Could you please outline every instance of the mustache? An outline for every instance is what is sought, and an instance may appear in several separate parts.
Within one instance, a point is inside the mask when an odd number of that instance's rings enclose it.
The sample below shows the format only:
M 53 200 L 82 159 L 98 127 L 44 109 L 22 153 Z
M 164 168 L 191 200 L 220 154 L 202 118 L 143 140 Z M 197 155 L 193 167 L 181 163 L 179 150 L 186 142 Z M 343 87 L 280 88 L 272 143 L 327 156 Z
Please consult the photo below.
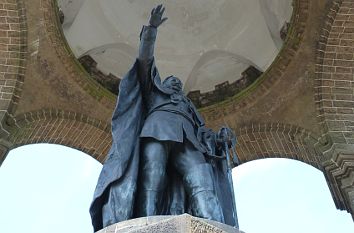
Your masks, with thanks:
M 182 88 L 183 85 L 180 83 L 173 83 L 175 84 L 168 83 L 164 83 L 162 84 L 166 87 L 177 87 Z
M 182 85 L 180 84 L 171 84 L 171 86 L 170 84 L 171 88 L 177 88 L 182 89 Z

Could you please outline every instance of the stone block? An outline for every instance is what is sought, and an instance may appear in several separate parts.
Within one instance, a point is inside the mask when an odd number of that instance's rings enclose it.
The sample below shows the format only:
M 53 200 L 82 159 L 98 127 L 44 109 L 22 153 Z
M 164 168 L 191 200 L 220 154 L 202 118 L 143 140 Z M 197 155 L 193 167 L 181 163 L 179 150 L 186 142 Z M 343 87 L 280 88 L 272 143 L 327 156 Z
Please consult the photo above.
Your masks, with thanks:
M 97 232 L 98 233 L 141 233 L 145 232 L 168 233 L 174 232 L 179 233 L 186 233 L 190 232 L 201 233 L 244 233 L 237 229 L 230 226 L 215 221 L 194 217 L 188 214 L 184 214 L 176 216 L 155 216 L 132 219 L 109 226 Z

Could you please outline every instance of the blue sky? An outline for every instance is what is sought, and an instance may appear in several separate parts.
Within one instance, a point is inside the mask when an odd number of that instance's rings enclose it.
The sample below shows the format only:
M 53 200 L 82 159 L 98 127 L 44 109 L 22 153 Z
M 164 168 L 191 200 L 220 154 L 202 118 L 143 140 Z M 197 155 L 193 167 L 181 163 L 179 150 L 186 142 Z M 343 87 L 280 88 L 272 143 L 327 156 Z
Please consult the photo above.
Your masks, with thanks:
M 101 165 L 86 154 L 63 146 L 43 144 L 37 144 L 17 148 L 10 152 L 0 169 L 0 233 L 11 233 L 43 233 L 61 233 L 65 232 L 82 233 L 92 232 L 88 210 Z M 312 233 L 316 232 L 327 233 L 349 233 L 354 232 L 354 225 L 350 215 L 343 211 L 339 211 L 335 207 L 323 175 L 319 170 L 298 161 L 282 159 L 267 159 L 249 162 L 234 169 L 234 182 L 240 228 L 247 233 Z

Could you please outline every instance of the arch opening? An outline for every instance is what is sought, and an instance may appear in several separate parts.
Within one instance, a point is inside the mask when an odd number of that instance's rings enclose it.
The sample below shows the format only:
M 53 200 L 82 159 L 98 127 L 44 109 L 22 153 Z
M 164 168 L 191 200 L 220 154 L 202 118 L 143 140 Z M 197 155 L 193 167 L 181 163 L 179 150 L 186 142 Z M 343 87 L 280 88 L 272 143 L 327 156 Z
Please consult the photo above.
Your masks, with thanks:
M 261 159 L 248 162 L 237 167 L 233 171 L 235 193 L 240 229 L 246 232 L 285 232 L 289 233 L 302 232 L 352 232 L 354 228 L 350 214 L 338 211 L 334 204 L 324 176 L 322 172 L 314 167 L 302 162 L 290 159 Z
M 19 147 L 11 151 L 0 169 L 0 184 L 4 188 L 0 200 L 2 208 L 0 210 L 0 231 L 8 232 L 7 228 L 13 230 L 14 221 L 21 219 L 21 224 L 28 226 L 28 232 L 44 233 L 49 231 L 54 232 L 61 232 L 69 227 L 80 233 L 92 230 L 88 212 L 88 206 L 91 200 L 95 183 L 102 165 L 86 154 L 67 147 L 50 144 L 34 144 Z M 337 211 L 333 203 L 325 180 L 321 171 L 305 163 L 289 159 L 258 159 L 241 165 L 233 170 L 233 175 L 240 229 L 246 232 L 264 232 L 264 229 L 272 229 L 272 232 L 298 232 L 304 228 L 310 232 L 315 232 L 319 229 L 323 232 L 351 232 L 353 228 L 352 221 L 349 214 Z M 63 214 L 58 213 L 67 207 L 71 208 L 65 210 Z M 84 223 L 80 222 L 80 218 L 84 218 Z M 253 227 L 260 226 L 260 231 Z M 51 215 L 52 210 L 57 216 Z M 12 167 L 12 173 L 7 171 Z M 77 199 L 71 199 L 76 195 Z M 45 188 L 41 192 L 40 188 Z
M 19 147 L 10 151 L 6 159 L 0 168 L 0 184 L 1 188 L 0 199 L 0 232 L 19 232 L 23 231 L 23 227 L 14 227 L 20 225 L 26 227 L 26 232 L 33 232 L 42 233 L 51 232 L 55 233 L 64 232 L 76 232 L 83 233 L 92 231 L 91 221 L 88 210 L 99 173 L 101 169 L 102 165 L 89 155 L 71 148 L 55 144 L 33 144 Z

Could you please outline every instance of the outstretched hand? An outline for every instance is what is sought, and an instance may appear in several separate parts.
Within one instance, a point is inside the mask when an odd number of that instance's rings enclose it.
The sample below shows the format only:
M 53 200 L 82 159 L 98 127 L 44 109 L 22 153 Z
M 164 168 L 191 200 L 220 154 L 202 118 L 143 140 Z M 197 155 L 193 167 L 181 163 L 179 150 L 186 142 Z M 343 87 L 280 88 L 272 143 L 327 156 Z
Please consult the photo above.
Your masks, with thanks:
M 150 26 L 157 28 L 158 27 L 169 18 L 166 17 L 162 18 L 163 12 L 164 14 L 165 9 L 162 4 L 161 4 L 154 8 L 152 9 L 150 18 L 149 22 Z

